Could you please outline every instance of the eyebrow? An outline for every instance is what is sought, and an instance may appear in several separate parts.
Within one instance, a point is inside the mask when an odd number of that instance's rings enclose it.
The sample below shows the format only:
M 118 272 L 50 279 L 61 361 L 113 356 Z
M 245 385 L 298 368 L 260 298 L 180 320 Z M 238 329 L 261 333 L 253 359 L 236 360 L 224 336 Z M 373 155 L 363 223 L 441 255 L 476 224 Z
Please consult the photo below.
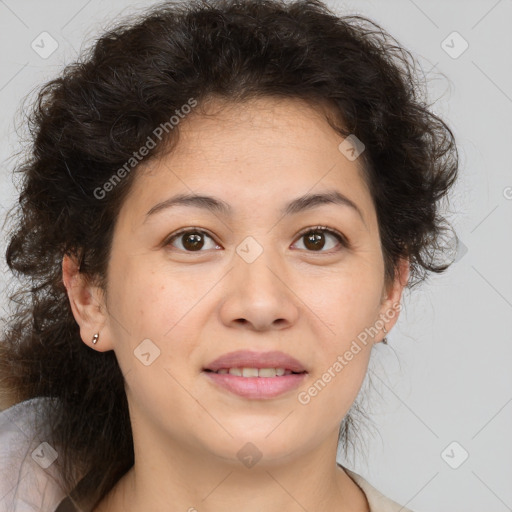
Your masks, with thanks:
M 307 194 L 292 200 L 285 205 L 281 210 L 281 215 L 286 216 L 296 214 L 326 204 L 335 204 L 348 207 L 354 210 L 359 216 L 366 226 L 365 220 L 361 210 L 352 200 L 335 190 L 331 190 L 321 193 Z M 145 221 L 151 216 L 166 209 L 176 206 L 183 206 L 201 208 L 228 217 L 232 216 L 233 212 L 232 208 L 229 204 L 222 200 L 212 196 L 192 194 L 179 194 L 163 201 L 155 205 L 147 212 Z

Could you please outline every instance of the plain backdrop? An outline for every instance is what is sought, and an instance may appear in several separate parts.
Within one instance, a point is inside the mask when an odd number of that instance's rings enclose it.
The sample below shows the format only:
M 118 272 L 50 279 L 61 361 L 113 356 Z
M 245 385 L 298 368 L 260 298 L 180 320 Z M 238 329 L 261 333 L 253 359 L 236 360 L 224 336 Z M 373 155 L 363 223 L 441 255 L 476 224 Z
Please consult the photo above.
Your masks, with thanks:
M 382 492 L 417 512 L 457 511 L 472 512 L 503 512 L 512 510 L 512 334 L 512 175 L 510 162 L 512 102 L 512 4 L 511 0 L 449 1 L 404 0 L 339 2 L 332 0 L 327 4 L 341 14 L 361 14 L 378 22 L 418 58 L 427 77 L 434 111 L 446 120 L 456 136 L 460 155 L 460 179 L 452 194 L 447 213 L 460 241 L 456 261 L 445 275 L 433 277 L 419 289 L 404 295 L 401 318 L 389 336 L 389 346 L 379 344 L 373 352 L 368 375 L 378 392 L 372 391 L 368 405 L 374 428 L 363 430 L 365 449 L 346 461 L 340 452 L 338 460 L 365 477 Z M 110 0 L 45 0 L 0 0 L 0 217 L 16 200 L 16 191 L 12 184 L 13 154 L 20 144 L 14 130 L 16 110 L 25 96 L 54 76 L 115 19 L 154 4 L 150 1 Z M 0 261 L 0 306 L 5 307 L 6 264 Z M 46 52 L 59 45 L 50 56 L 32 48 L 44 36 Z M 3 261 L 7 233 L 1 232 L 0 245 Z

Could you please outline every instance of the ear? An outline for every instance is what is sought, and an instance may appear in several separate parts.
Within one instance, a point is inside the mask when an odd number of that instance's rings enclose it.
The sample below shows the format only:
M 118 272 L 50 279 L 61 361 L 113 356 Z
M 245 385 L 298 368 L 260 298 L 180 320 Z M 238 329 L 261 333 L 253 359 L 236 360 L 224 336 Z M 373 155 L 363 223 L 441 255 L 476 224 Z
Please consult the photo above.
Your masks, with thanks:
M 410 274 L 410 260 L 407 258 L 400 258 L 398 268 L 394 280 L 389 286 L 384 288 L 384 295 L 380 311 L 379 318 L 385 329 L 389 333 L 397 321 L 401 307 L 400 303 L 403 290 L 408 282 Z M 381 328 L 381 333 L 374 342 L 376 343 L 382 341 L 387 334 Z
M 80 334 L 84 343 L 94 349 L 100 351 L 105 351 L 113 349 L 108 331 L 108 326 L 102 333 L 102 329 L 107 325 L 108 315 L 103 292 L 99 287 L 91 285 L 79 271 L 79 267 L 75 257 L 66 254 L 63 258 L 62 265 L 62 269 L 63 283 L 66 288 L 73 315 L 80 328 Z M 92 343 L 93 336 L 96 332 L 100 334 L 99 343 L 96 345 Z

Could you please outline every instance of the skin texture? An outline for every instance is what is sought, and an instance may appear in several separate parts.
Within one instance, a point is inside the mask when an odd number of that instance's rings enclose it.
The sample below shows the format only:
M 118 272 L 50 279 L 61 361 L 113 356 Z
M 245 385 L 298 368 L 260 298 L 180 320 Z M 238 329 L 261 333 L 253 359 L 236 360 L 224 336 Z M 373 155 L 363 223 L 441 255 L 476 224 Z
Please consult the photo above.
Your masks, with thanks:
M 134 438 L 135 464 L 96 510 L 171 510 L 211 512 L 232 509 L 246 512 L 315 510 L 360 512 L 369 510 L 365 495 L 336 463 L 337 434 L 340 423 L 357 396 L 365 376 L 372 347 L 385 337 L 382 328 L 306 406 L 296 396 L 319 379 L 365 328 L 369 328 L 398 304 L 408 277 L 408 262 L 404 260 L 395 282 L 386 287 L 376 212 L 356 160 L 350 162 L 338 148 L 343 139 L 329 126 L 322 111 L 299 100 L 262 98 L 241 104 L 227 104 L 213 110 L 210 116 L 192 115 L 181 122 L 179 143 L 169 155 L 137 169 L 137 179 L 117 218 L 109 267 L 107 294 L 86 283 L 77 272 L 75 262 L 66 255 L 63 260 L 63 278 L 83 342 L 98 351 L 114 350 L 127 382 L 127 394 Z M 301 388 L 265 401 L 243 398 L 216 387 L 201 370 L 219 355 L 241 349 L 260 351 L 281 350 L 300 360 L 309 372 Z M 194 207 L 177 206 L 144 218 L 154 205 L 180 192 L 215 196 L 230 204 L 234 214 L 230 217 Z M 308 193 L 318 193 L 334 189 L 350 198 L 361 210 L 364 220 L 350 207 L 328 203 L 284 218 L 279 212 L 286 202 Z M 302 230 L 320 225 L 340 231 L 351 243 L 349 249 L 327 232 L 320 249 L 309 248 Z M 192 245 L 182 235 L 165 245 L 170 235 L 182 228 L 199 228 L 208 232 L 199 251 L 185 250 Z M 248 235 L 254 238 L 264 251 L 250 264 L 237 254 L 236 249 Z M 143 339 L 151 339 L 161 354 L 147 367 L 133 353 Z M 236 455 L 250 441 L 263 456 L 253 467 L 246 467 Z M 398 311 L 384 325 L 389 333 L 399 316 Z M 101 335 L 96 346 L 90 341 L 97 331 Z

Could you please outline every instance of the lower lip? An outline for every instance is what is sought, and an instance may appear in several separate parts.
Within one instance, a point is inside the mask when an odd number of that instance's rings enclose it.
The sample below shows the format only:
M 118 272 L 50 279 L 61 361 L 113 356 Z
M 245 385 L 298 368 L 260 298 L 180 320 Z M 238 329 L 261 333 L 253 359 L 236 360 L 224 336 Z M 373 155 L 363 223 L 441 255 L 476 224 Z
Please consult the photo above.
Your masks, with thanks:
M 264 399 L 273 398 L 298 387 L 303 381 L 308 373 L 292 374 L 275 377 L 242 377 L 234 375 L 203 371 L 209 378 L 219 386 L 233 393 L 246 398 L 257 399 Z

